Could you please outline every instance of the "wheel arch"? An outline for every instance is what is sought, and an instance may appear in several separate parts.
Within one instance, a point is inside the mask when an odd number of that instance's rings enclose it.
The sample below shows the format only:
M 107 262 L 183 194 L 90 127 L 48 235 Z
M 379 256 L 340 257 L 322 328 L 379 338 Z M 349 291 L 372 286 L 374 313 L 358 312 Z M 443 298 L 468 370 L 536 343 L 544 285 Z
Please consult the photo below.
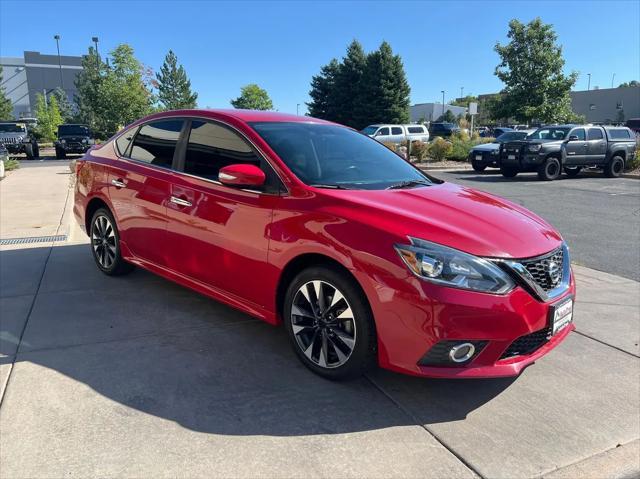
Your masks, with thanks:
M 612 152 L 610 157 L 611 159 L 617 156 L 620 156 L 626 164 L 626 151 L 624 150 L 616 150 Z
M 108 209 L 113 215 L 113 212 L 108 204 L 102 198 L 98 197 L 93 197 L 87 204 L 85 211 L 85 226 L 87 234 L 89 234 L 91 227 L 91 220 L 95 212 L 102 207 Z

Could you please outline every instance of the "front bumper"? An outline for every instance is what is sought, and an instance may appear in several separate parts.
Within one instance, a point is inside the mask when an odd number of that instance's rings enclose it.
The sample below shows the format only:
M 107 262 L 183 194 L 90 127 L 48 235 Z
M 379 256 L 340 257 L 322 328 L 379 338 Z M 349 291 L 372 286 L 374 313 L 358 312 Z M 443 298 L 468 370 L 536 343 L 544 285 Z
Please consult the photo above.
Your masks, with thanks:
M 483 151 L 474 151 L 472 150 L 469 155 L 468 161 L 478 163 L 487 166 L 499 167 L 499 154 L 492 155 L 491 152 Z
M 404 373 L 426 377 L 451 378 L 484 378 L 514 376 L 560 344 L 574 328 L 572 323 L 548 339 L 543 340 L 533 349 L 521 354 L 509 355 L 510 347 L 515 341 L 536 333 L 541 334 L 550 327 L 550 308 L 570 296 L 575 297 L 575 283 L 572 272 L 566 292 L 548 302 L 541 301 L 519 286 L 506 295 L 494 295 L 436 286 L 412 276 L 403 279 L 397 278 L 374 287 L 377 296 L 372 302 L 378 334 L 379 362 L 382 367 Z M 452 363 L 445 365 L 421 365 L 422 361 L 432 348 L 443 341 L 473 341 L 482 343 L 482 348 L 469 362 L 459 365 Z
M 8 143 L 4 144 L 4 146 L 7 150 L 9 153 L 14 154 L 23 153 L 25 152 L 25 148 L 23 143 Z
M 84 153 L 90 149 L 91 145 L 87 144 L 77 143 L 68 143 L 64 144 L 58 143 L 57 142 L 56 147 L 68 153 Z

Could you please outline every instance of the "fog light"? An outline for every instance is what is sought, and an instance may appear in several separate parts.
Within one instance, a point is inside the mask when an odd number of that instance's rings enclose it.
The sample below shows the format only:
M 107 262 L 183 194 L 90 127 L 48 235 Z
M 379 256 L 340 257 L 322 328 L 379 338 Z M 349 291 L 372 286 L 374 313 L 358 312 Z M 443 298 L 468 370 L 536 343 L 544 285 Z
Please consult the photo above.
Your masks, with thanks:
M 449 357 L 453 362 L 460 363 L 464 362 L 470 359 L 474 355 L 475 351 L 475 346 L 471 343 L 464 343 L 458 344 L 452 347 L 449 352 Z

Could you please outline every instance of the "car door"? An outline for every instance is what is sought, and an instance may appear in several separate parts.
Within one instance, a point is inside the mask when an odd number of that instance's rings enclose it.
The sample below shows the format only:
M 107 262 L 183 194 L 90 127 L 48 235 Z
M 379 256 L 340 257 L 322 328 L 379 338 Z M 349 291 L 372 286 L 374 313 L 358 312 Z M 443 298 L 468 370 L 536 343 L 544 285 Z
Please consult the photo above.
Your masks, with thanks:
M 169 268 L 213 288 L 238 296 L 262 306 L 267 306 L 272 291 L 266 291 L 261 283 L 267 273 L 268 229 L 272 220 L 273 208 L 283 188 L 276 174 L 266 161 L 238 131 L 226 125 L 208 120 L 194 119 L 190 121 L 171 190 L 171 199 L 167 208 L 168 214 L 167 237 L 172 250 L 168 262 Z M 233 164 L 255 164 L 262 168 L 267 178 L 266 186 L 259 190 L 240 189 L 221 184 L 218 180 L 218 173 L 221 168 Z
M 587 149 L 586 133 L 584 128 L 576 128 L 569 133 L 568 138 L 577 137 L 577 139 L 569 139 L 565 144 L 565 158 L 564 163 L 567 165 L 581 165 L 586 161 Z
M 162 266 L 166 265 L 167 249 L 166 236 L 167 214 L 167 204 L 171 195 L 172 164 L 179 137 L 184 123 L 183 119 L 164 119 L 151 122 L 141 126 L 134 136 L 126 131 L 116 142 L 116 147 L 122 138 L 120 145 L 124 145 L 129 134 L 134 137 L 124 150 L 118 152 L 121 156 L 120 160 L 109 169 L 109 195 L 121 236 L 121 240 L 132 254 L 138 258 Z
M 405 141 L 405 136 L 404 132 L 403 127 L 399 126 L 392 126 L 391 129 L 391 134 L 390 141 L 397 144 Z
M 374 138 L 378 141 L 382 143 L 389 142 L 390 140 L 390 128 L 388 127 L 382 127 L 377 131 L 375 136 Z
M 588 163 L 593 164 L 603 164 L 605 160 L 607 148 L 607 142 L 604 135 L 603 129 L 598 127 L 593 127 L 588 129 L 587 136 L 588 147 L 587 158 Z

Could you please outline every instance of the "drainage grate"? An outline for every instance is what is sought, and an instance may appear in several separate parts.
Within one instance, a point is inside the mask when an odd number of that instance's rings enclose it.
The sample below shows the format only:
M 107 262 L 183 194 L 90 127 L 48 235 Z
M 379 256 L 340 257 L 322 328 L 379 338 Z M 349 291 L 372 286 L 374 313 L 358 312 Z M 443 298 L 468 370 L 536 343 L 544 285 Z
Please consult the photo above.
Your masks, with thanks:
M 66 241 L 68 235 L 56 235 L 52 236 L 29 237 L 21 238 L 16 238 L 0 239 L 0 245 L 10 245 L 23 244 L 40 243 L 55 242 Z

